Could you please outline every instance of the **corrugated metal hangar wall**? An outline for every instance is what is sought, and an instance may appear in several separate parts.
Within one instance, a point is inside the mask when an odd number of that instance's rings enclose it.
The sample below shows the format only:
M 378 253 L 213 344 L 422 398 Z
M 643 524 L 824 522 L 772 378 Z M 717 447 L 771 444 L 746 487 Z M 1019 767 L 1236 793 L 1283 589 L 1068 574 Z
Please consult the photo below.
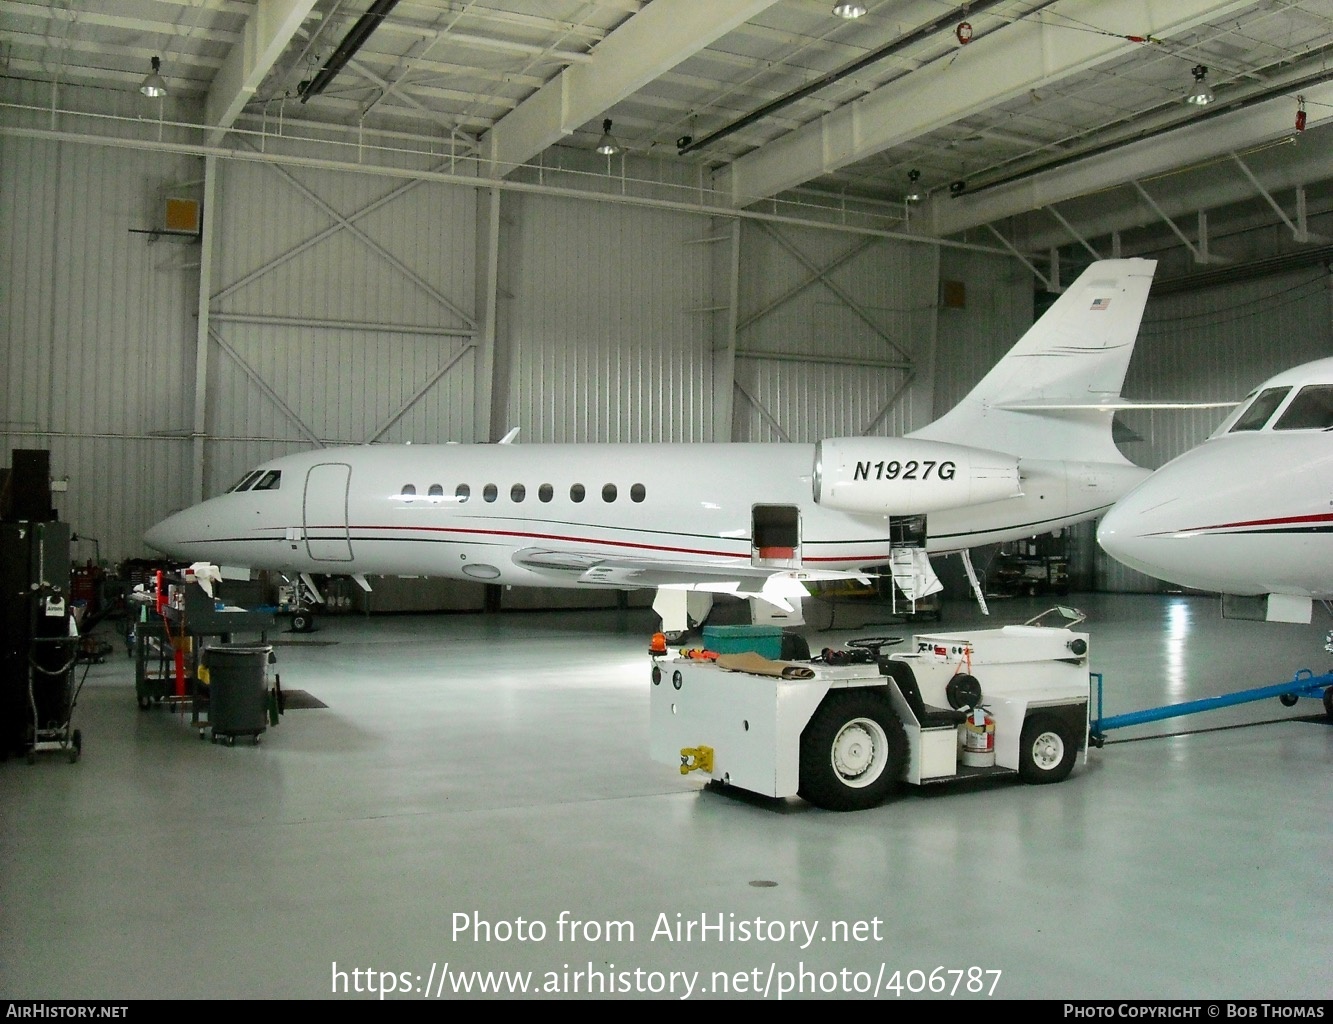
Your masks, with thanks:
M 1032 322 L 1033 275 L 1013 258 L 812 226 L 729 218 L 557 194 L 562 176 L 598 168 L 579 153 L 539 176 L 552 191 L 512 191 L 266 161 L 253 153 L 208 159 L 99 144 L 6 136 L 0 149 L 0 288 L 4 289 L 5 374 L 0 440 L 6 447 L 50 447 L 54 474 L 71 480 L 60 511 L 78 534 L 98 538 L 104 560 L 145 554 L 141 531 L 164 514 L 220 490 L 265 459 L 316 444 L 491 439 L 517 425 L 521 441 L 810 441 L 826 436 L 903 433 L 947 410 Z M 1323 268 L 1151 301 L 1126 393 L 1143 399 L 1235 399 L 1272 371 L 1330 351 L 1329 277 Z M 1223 413 L 1148 412 L 1127 416 L 1129 457 L 1154 467 L 1207 435 Z M 159 232 L 163 202 L 172 195 L 199 198 L 213 221 L 213 249 Z M 1096 556 L 1090 530 L 1082 530 L 1077 547 L 1102 587 L 1137 590 L 1153 585 Z M 208 331 L 198 338 L 200 262 L 209 274 Z M 964 306 L 940 309 L 940 281 L 964 283 Z M 480 589 L 458 585 L 436 602 L 476 606 Z M 634 169 L 637 177 L 676 174 L 661 163 Z M 490 249 L 496 252 L 494 285 L 487 279 Z M 196 419 L 195 394 L 205 395 L 204 417 Z

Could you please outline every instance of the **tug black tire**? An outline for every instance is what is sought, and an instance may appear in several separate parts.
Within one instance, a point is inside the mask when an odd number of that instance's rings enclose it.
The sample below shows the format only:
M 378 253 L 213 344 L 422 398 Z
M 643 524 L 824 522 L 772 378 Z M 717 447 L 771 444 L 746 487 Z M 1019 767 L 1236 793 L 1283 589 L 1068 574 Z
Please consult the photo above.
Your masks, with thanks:
M 1064 780 L 1072 771 L 1078 753 L 1078 739 L 1066 723 L 1051 715 L 1035 714 L 1028 718 L 1021 732 L 1019 755 L 1019 774 L 1023 781 L 1035 784 L 1057 783 Z
M 844 811 L 863 810 L 878 805 L 898 786 L 906 771 L 908 745 L 904 727 L 884 693 L 859 690 L 835 690 L 828 693 L 801 735 L 799 795 L 810 803 L 829 810 Z

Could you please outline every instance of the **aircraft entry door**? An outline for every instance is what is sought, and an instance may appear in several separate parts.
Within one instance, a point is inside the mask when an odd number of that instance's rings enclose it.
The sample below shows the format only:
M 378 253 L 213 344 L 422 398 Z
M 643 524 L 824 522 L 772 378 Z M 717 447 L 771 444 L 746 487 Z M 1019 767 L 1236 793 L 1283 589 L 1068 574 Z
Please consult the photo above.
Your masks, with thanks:
M 348 514 L 348 505 L 351 467 L 343 463 L 321 463 L 310 468 L 306 479 L 303 504 L 304 531 L 309 555 L 313 560 L 335 562 L 348 562 L 352 560 Z

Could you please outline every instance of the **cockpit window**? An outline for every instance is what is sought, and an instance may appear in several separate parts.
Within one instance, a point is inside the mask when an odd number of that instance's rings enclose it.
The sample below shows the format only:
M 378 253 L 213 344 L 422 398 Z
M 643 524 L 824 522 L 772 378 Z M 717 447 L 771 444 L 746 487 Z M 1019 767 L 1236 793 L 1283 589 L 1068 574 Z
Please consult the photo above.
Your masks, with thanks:
M 1333 427 L 1333 385 L 1310 385 L 1302 388 L 1274 425 L 1274 430 L 1318 429 L 1323 430 Z
M 262 475 L 262 471 L 257 470 L 248 472 L 230 489 L 228 493 L 235 493 L 243 491 L 247 489 Z
M 1261 429 L 1290 391 L 1290 386 L 1264 389 L 1257 397 L 1241 414 L 1231 428 L 1231 432 L 1246 431 L 1255 431 Z
M 263 473 L 251 489 L 255 491 L 280 489 L 281 471 L 271 470 Z

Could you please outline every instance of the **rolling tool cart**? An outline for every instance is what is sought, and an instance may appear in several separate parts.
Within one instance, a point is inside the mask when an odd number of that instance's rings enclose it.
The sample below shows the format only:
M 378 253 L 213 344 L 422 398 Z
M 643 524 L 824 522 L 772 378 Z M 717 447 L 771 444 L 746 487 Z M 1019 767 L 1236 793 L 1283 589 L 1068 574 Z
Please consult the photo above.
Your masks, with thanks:
M 135 622 L 133 629 L 133 651 L 135 658 L 135 689 L 138 706 L 142 710 L 148 710 L 152 704 L 172 699 L 175 690 L 174 643 L 181 639 L 173 636 L 169 627 L 163 620 Z
M 152 608 L 135 627 L 136 695 L 140 709 L 147 709 L 155 703 L 167 703 L 191 710 L 191 725 L 203 740 L 211 731 L 214 742 L 225 740 L 230 746 L 240 734 L 258 738 L 268 724 L 277 724 L 277 700 L 269 695 L 265 670 L 273 660 L 272 648 L 263 641 L 276 620 L 270 611 L 252 611 L 226 604 L 209 594 L 194 577 L 193 569 L 182 576 L 160 572 L 152 590 L 134 598 Z M 239 632 L 259 633 L 259 645 L 231 644 L 232 635 Z M 222 644 L 208 645 L 211 637 L 221 638 Z

